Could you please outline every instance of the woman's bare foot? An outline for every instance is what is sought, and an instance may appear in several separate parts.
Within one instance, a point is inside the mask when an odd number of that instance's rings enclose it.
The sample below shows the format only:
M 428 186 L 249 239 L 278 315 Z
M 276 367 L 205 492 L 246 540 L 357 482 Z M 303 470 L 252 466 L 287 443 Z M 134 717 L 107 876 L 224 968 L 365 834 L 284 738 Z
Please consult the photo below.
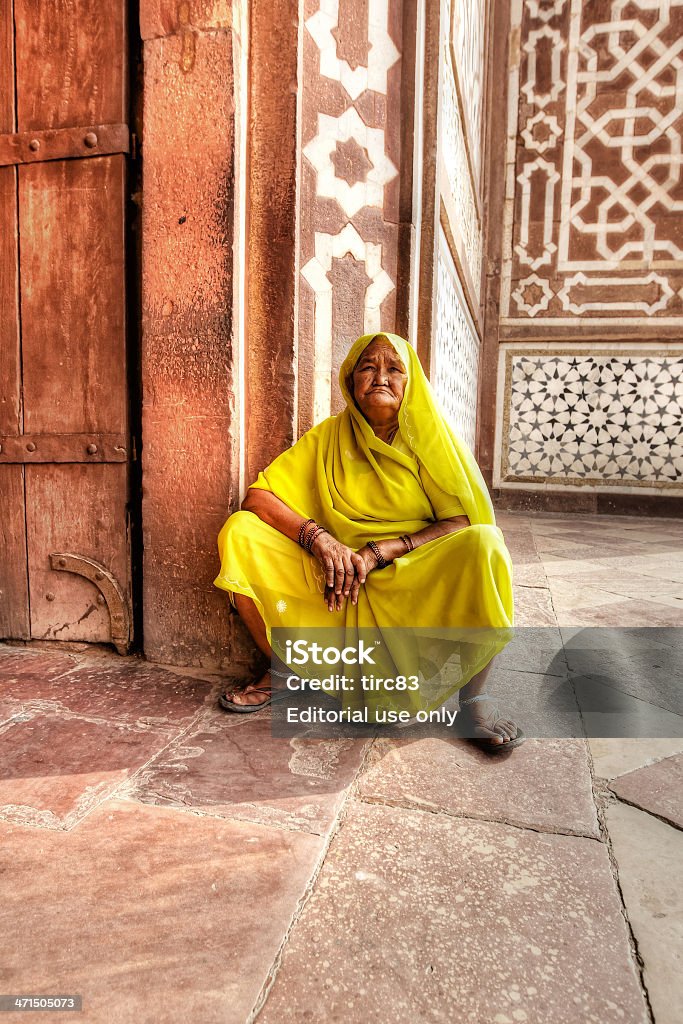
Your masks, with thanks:
M 256 705 L 268 703 L 271 693 L 280 688 L 278 685 L 273 686 L 270 671 L 267 671 L 259 680 L 243 688 L 226 689 L 224 692 L 225 697 L 230 701 L 236 704 L 247 705 Z
M 462 707 L 459 711 L 458 716 L 464 731 L 469 738 L 488 740 L 492 746 L 499 746 L 516 739 L 518 735 L 518 728 L 515 722 L 505 715 L 501 713 L 493 698 L 487 697 Z

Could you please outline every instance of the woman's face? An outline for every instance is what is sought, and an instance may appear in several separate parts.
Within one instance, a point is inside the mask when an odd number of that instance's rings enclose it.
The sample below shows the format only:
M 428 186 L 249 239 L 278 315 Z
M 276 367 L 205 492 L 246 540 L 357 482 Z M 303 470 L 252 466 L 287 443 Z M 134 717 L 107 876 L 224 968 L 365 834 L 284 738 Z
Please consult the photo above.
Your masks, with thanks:
M 353 371 L 352 378 L 354 399 L 365 417 L 371 425 L 387 423 L 396 419 L 402 401 L 407 379 L 406 368 L 391 344 L 386 339 L 376 338 L 368 345 L 361 355 Z

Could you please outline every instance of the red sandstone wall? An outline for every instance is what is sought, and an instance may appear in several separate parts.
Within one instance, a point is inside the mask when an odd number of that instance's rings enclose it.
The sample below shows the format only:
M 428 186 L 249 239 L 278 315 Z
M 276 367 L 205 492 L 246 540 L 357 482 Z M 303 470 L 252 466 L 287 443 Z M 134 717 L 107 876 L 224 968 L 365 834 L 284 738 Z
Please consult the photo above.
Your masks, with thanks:
M 239 344 L 233 305 L 233 250 L 239 194 L 236 190 L 236 109 L 239 116 L 240 89 L 234 73 L 240 41 L 232 22 L 231 3 L 172 4 L 156 0 L 142 0 L 140 18 L 144 49 L 144 83 L 142 251 L 142 439 L 144 567 L 144 647 L 150 660 L 180 664 L 219 664 L 232 644 L 234 627 L 225 596 L 211 584 L 217 572 L 216 534 L 238 496 L 239 476 L 238 433 L 239 403 L 236 387 L 236 348 Z

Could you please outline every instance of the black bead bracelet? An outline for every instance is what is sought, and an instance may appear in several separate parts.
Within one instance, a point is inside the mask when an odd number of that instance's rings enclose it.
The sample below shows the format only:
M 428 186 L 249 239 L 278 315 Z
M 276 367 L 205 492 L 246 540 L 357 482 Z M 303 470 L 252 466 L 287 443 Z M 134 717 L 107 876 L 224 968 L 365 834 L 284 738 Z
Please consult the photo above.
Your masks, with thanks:
M 377 561 L 377 567 L 381 569 L 385 568 L 388 564 L 374 540 L 368 541 L 368 546 L 372 551 Z

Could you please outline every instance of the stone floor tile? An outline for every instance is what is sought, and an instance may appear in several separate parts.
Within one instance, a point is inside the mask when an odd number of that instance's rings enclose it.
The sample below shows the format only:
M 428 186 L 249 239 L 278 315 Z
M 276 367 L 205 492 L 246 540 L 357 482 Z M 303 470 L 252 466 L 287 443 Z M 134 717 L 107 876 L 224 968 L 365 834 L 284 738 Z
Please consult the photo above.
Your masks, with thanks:
M 557 513 L 550 515 L 535 512 L 531 513 L 520 512 L 519 515 L 523 522 L 527 522 L 535 535 L 544 535 L 562 531 L 568 528 L 570 524 L 570 518 L 561 514 Z
M 557 619 L 552 603 L 550 590 L 546 588 L 522 586 L 514 585 L 515 625 L 522 627 L 540 627 L 547 626 L 552 627 L 557 625 Z
M 186 678 L 159 668 L 137 657 L 117 657 L 111 660 L 85 661 L 67 675 L 52 676 L 49 672 L 25 670 L 2 678 L 2 694 L 5 699 L 46 703 L 91 717 L 133 724 L 174 728 L 179 724 L 188 723 L 201 707 L 215 686 L 209 681 Z M 49 654 L 45 659 L 53 659 L 55 655 Z
M 612 779 L 654 762 L 659 759 L 683 752 L 683 738 L 676 739 L 590 738 L 589 743 L 596 777 L 607 779 Z
M 662 589 L 654 590 L 643 590 L 638 597 L 651 605 L 662 605 L 668 608 L 675 609 L 678 613 L 676 624 L 680 626 L 683 625 L 683 583 L 672 583 L 668 584 L 665 582 Z
M 558 533 L 551 536 L 534 537 L 538 553 L 548 572 L 549 563 L 566 562 L 571 564 L 590 563 L 598 560 L 605 555 L 605 548 L 595 543 L 587 543 L 586 538 L 581 542 L 567 540 L 563 534 Z
M 113 723 L 93 722 L 80 717 L 27 711 L 0 729 L 0 759 L 3 763 L 0 781 L 0 819 L 57 829 L 71 828 L 168 742 L 168 735 L 158 730 L 140 729 Z
M 584 573 L 576 572 L 566 576 L 552 575 L 548 582 L 549 586 L 561 580 L 573 586 L 575 593 L 579 594 L 582 588 L 587 587 L 610 593 L 616 598 L 642 598 L 662 602 L 683 598 L 683 584 L 670 581 L 657 582 L 651 577 L 596 567 L 592 571 Z
M 679 628 L 683 625 L 683 609 L 671 608 L 663 604 L 656 604 L 644 600 L 626 599 L 612 595 L 613 603 L 606 602 L 601 605 L 576 607 L 568 603 L 563 603 L 551 580 L 550 591 L 552 595 L 558 623 L 562 626 L 578 626 L 641 627 L 645 626 Z
M 21 711 L 21 705 L 16 702 L 6 701 L 0 700 L 0 725 L 6 723 Z
M 494 695 L 523 730 L 527 737 L 562 738 L 584 738 L 584 727 L 573 687 L 566 675 L 566 668 L 560 656 L 550 664 L 548 673 L 540 673 L 517 671 L 501 671 L 496 665 L 487 681 L 487 691 Z M 559 672 L 564 668 L 565 675 L 549 674 Z
M 683 887 L 683 836 L 681 832 L 637 809 L 621 803 L 607 806 L 606 820 L 627 915 L 644 965 L 644 979 L 656 1024 L 678 1024 L 683 1018 L 683 988 L 681 981 L 683 966 L 683 910 L 681 902 Z
M 514 568 L 514 583 L 529 587 L 543 587 L 547 586 L 545 571 L 537 551 L 532 533 L 528 528 L 505 528 L 504 533 L 506 545 L 512 557 Z
M 610 553 L 605 552 L 599 559 L 606 572 L 622 574 L 631 572 L 636 579 L 642 577 L 647 580 L 649 589 L 655 589 L 661 586 L 672 585 L 678 582 L 680 587 L 682 581 L 677 579 L 679 573 L 676 571 L 663 573 L 662 569 L 671 559 L 671 566 L 676 566 L 671 550 L 655 543 L 643 543 L 638 551 L 633 545 L 628 545 L 625 551 Z
M 628 692 L 632 684 L 627 679 L 623 684 L 623 688 L 603 684 L 599 677 L 572 678 L 572 685 L 577 696 L 586 736 L 604 739 L 615 738 L 666 739 L 683 735 L 683 720 L 680 714 L 674 713 L 646 699 L 642 699 Z
M 619 798 L 667 821 L 683 830 L 683 754 L 677 754 L 622 776 L 609 785 Z
M 4 871 L 0 926 L 13 940 L 3 948 L 0 981 L 2 992 L 68 992 L 82 994 L 84 1011 L 73 1016 L 84 1024 L 173 1024 L 185 1021 L 201 1024 L 243 1024 L 247 1018 L 321 853 L 323 840 L 306 834 L 150 807 L 126 801 L 106 801 L 69 834 L 0 824 Z
M 539 552 L 542 559 L 549 585 L 551 585 L 553 578 L 557 577 L 561 579 L 583 576 L 596 577 L 610 571 L 608 566 L 598 561 L 594 557 L 590 559 L 569 557 L 568 553 L 564 556 L 546 553 L 540 547 Z
M 576 689 L 583 701 L 586 712 L 598 710 L 620 712 L 625 725 L 629 716 L 634 719 L 635 731 L 625 728 L 617 733 L 609 732 L 602 735 L 621 735 L 635 738 L 653 735 L 672 737 L 683 735 L 683 694 L 680 683 L 683 672 L 683 649 L 677 639 L 683 639 L 683 632 L 641 627 L 637 629 L 612 628 L 576 629 L 571 633 L 564 629 L 566 659 Z M 637 715 L 645 710 L 638 702 L 662 709 L 675 717 L 672 731 L 651 733 L 637 729 Z
M 603 527 L 590 526 L 584 528 L 581 532 L 565 531 L 550 538 L 538 539 L 538 546 L 547 552 L 552 551 L 561 555 L 579 548 L 585 548 L 589 552 L 587 557 L 596 559 L 605 564 L 614 565 L 617 560 L 623 564 L 626 558 L 636 557 L 645 561 L 670 549 L 671 545 L 642 535 L 626 534 L 620 529 L 610 529 Z
M 555 576 L 549 578 L 549 589 L 559 622 L 574 622 L 580 625 L 591 624 L 617 626 L 676 626 L 683 623 L 683 603 L 673 595 L 649 593 L 645 588 L 632 587 L 628 593 L 610 585 L 603 587 L 591 584 L 590 576 L 571 576 L 564 580 Z
M 493 663 L 492 678 L 500 671 L 530 672 L 540 674 L 557 675 L 566 676 L 566 660 L 564 653 L 562 634 L 557 626 L 526 626 L 516 625 L 514 629 L 512 639 L 496 657 Z
M 145 803 L 193 808 L 210 814 L 323 833 L 331 826 L 346 791 L 362 760 L 368 742 L 354 739 L 285 739 L 272 737 L 269 710 L 248 716 L 231 715 L 219 710 L 207 709 L 193 726 L 131 780 L 126 794 Z
M 502 509 L 495 509 L 496 522 L 504 532 L 509 528 L 518 528 L 525 529 L 529 528 L 529 516 L 523 512 L 519 512 Z
M 352 1022 L 371 1021 L 375 1024 L 412 1024 L 416 1022 L 478 1024 L 586 1024 L 646 1024 L 648 1016 L 630 954 L 627 932 L 604 844 L 589 839 L 542 834 L 491 822 L 457 821 L 446 816 L 393 807 L 352 803 L 342 828 L 333 841 L 312 894 L 291 933 L 274 983 L 258 1024 Z
M 582 576 L 580 582 L 574 575 L 564 579 L 553 575 L 549 580 L 549 587 L 554 605 L 559 616 L 568 611 L 597 608 L 605 606 L 610 606 L 624 600 L 629 600 L 625 596 L 608 590 L 603 590 L 596 586 L 586 582 L 586 577 Z
M 79 665 L 77 659 L 69 654 L 57 652 L 41 653 L 28 648 L 11 645 L 0 642 L 0 695 L 22 693 L 19 682 L 25 679 L 40 679 L 46 682 L 53 680 L 71 671 Z
M 626 553 L 620 557 L 614 557 L 610 559 L 610 564 L 619 570 L 631 571 L 637 574 L 652 577 L 654 585 L 660 581 L 683 582 L 683 557 L 681 553 L 683 549 L 683 538 L 675 544 L 671 543 L 669 551 L 660 551 L 637 555 L 630 555 Z
M 379 739 L 375 742 L 366 760 L 366 767 L 358 782 L 358 793 L 366 799 L 446 812 L 453 815 L 496 820 L 540 829 L 598 837 L 599 833 L 586 748 L 583 740 L 528 740 L 521 746 L 503 754 L 489 754 L 467 740 L 430 737 L 412 740 Z

